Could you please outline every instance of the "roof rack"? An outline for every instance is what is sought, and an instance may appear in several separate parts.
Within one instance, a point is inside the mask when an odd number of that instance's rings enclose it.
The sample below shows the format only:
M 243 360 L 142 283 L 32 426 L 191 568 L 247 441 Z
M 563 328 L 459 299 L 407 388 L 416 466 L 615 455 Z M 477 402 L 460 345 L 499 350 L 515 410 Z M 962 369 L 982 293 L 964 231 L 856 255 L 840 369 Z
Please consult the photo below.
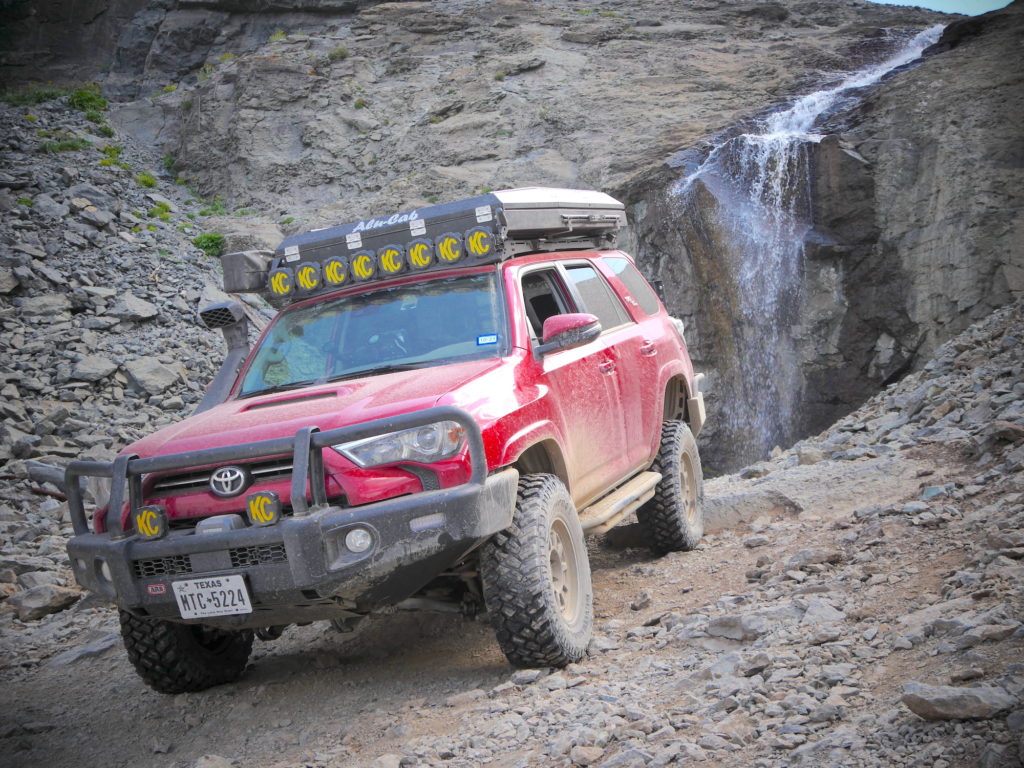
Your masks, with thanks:
M 497 191 L 472 198 L 311 231 L 286 238 L 274 252 L 252 251 L 223 255 L 225 291 L 234 292 L 260 292 L 277 305 L 362 282 L 379 280 L 410 272 L 428 272 L 460 266 L 494 263 L 522 254 L 534 252 L 613 248 L 625 219 L 624 204 L 603 193 L 585 190 L 534 187 Z

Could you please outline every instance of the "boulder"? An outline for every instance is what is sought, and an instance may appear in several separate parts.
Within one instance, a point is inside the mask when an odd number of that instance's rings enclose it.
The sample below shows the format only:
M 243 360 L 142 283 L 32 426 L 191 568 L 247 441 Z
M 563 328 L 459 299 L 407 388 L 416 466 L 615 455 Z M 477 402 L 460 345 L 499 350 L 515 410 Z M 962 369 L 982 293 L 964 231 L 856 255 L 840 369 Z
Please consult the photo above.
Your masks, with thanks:
M 178 382 L 180 378 L 178 373 L 164 365 L 156 357 L 141 357 L 125 363 L 124 369 L 129 379 L 130 385 L 137 391 L 153 395 L 160 394 Z
M 16 609 L 20 621 L 30 621 L 39 619 L 49 614 L 63 610 L 73 604 L 82 596 L 80 591 L 49 584 L 43 584 L 13 595 L 7 599 L 7 603 Z
M 94 382 L 105 378 L 114 372 L 117 368 L 117 364 L 105 357 L 98 355 L 87 355 L 76 364 L 71 373 L 71 378 L 76 380 Z
M 142 321 L 154 318 L 158 313 L 157 306 L 128 292 L 109 310 L 110 314 L 123 320 Z
M 974 719 L 988 719 L 1015 706 L 1018 700 L 1001 688 L 985 685 L 966 687 L 942 686 L 933 686 L 913 681 L 903 682 L 904 691 L 901 701 L 914 713 L 927 720 Z

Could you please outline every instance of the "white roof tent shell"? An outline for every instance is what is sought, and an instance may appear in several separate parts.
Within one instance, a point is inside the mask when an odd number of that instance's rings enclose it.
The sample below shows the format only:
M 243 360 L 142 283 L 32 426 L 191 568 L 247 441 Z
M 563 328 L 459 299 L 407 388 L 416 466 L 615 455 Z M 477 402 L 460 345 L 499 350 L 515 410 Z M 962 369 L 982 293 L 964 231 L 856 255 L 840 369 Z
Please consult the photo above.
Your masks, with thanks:
M 627 223 L 623 204 L 606 194 L 587 190 L 532 187 L 497 191 L 472 198 L 312 231 L 286 238 L 274 252 L 246 252 L 222 256 L 227 292 L 262 292 L 277 305 L 347 286 L 354 282 L 377 280 L 410 271 L 430 272 L 454 267 L 497 262 L 515 255 L 533 252 L 614 248 L 619 229 Z M 285 293 L 274 290 L 285 283 L 292 287 Z

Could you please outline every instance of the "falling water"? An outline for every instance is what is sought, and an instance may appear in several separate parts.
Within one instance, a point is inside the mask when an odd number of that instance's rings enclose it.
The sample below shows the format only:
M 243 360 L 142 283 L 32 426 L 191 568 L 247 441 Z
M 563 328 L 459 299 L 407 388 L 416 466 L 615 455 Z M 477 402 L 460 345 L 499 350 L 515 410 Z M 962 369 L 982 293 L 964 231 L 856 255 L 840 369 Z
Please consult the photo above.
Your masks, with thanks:
M 761 119 L 755 132 L 732 137 L 715 147 L 698 167 L 679 181 L 672 191 L 675 205 L 692 236 L 708 238 L 707 229 L 716 230 L 715 245 L 723 250 L 709 256 L 720 262 L 715 271 L 732 282 L 717 291 L 718 312 L 729 312 L 731 338 L 715 340 L 732 361 L 716 360 L 724 386 L 719 411 L 725 436 L 735 445 L 734 456 L 743 462 L 764 458 L 774 445 L 789 445 L 799 437 L 804 380 L 796 341 L 803 307 L 801 286 L 804 270 L 804 242 L 813 225 L 811 190 L 811 152 L 824 135 L 813 133 L 816 121 L 851 97 L 854 90 L 874 84 L 891 71 L 918 58 L 924 49 L 939 40 L 942 25 L 920 32 L 887 61 L 851 74 L 833 87 L 807 95 L 788 108 Z M 715 200 L 709 207 L 707 193 Z

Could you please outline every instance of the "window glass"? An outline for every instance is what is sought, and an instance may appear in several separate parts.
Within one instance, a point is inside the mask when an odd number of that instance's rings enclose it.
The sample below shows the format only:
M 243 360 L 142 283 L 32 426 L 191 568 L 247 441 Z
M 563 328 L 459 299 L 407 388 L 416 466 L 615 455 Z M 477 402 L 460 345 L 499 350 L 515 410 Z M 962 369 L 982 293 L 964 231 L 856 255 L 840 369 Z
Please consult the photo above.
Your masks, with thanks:
M 522 279 L 522 288 L 526 311 L 535 339 L 541 339 L 544 321 L 550 317 L 570 311 L 563 297 L 553 270 L 548 269 L 527 273 Z
M 428 367 L 453 361 L 497 357 L 505 342 L 501 325 L 502 312 L 493 272 L 446 279 L 436 279 L 327 300 L 283 311 L 263 339 L 243 379 L 240 395 L 245 396 L 406 368 Z
M 627 259 L 623 257 L 605 257 L 604 260 L 620 279 L 629 293 L 636 299 L 644 313 L 648 315 L 656 315 L 660 310 L 660 303 L 656 294 L 653 289 L 633 264 Z
M 631 322 L 619 300 L 604 280 L 593 267 L 586 265 L 566 266 L 566 273 L 579 292 L 584 307 L 580 310 L 594 315 L 600 320 L 603 331 Z

